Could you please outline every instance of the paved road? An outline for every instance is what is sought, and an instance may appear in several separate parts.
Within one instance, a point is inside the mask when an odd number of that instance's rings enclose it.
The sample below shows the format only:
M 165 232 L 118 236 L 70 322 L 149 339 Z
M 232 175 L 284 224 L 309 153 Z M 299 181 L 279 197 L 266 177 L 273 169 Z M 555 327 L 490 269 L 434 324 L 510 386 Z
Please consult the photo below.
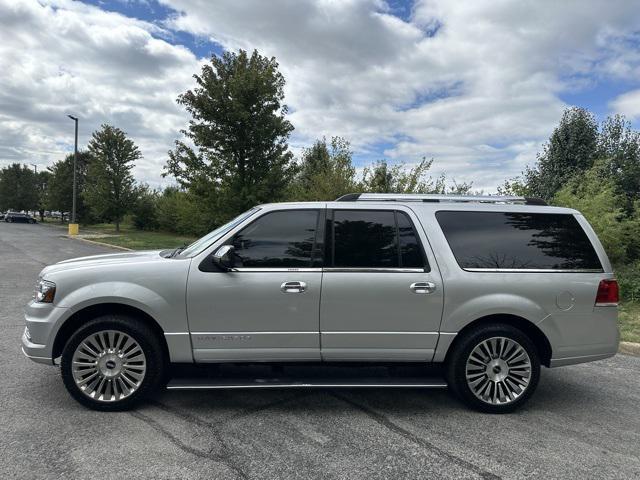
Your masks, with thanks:
M 370 389 L 366 390 L 182 392 L 164 392 L 154 402 L 129 413 L 98 413 L 83 408 L 66 394 L 57 369 L 32 363 L 20 354 L 19 341 L 23 328 L 21 309 L 28 300 L 38 271 L 46 264 L 71 257 L 101 253 L 107 249 L 62 237 L 62 231 L 51 227 L 0 223 L 0 478 L 254 478 L 259 479 L 282 478 L 406 479 L 417 478 L 516 478 L 605 479 L 640 478 L 640 358 L 622 355 L 592 364 L 543 371 L 539 389 L 526 408 L 514 414 L 501 416 L 483 415 L 466 410 L 444 391 Z

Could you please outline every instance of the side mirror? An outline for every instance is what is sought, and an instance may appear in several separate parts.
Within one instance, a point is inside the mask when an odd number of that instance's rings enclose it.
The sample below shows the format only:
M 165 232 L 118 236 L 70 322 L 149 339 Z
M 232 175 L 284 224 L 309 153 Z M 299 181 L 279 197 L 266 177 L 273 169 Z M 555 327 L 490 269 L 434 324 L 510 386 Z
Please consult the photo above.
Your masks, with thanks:
M 215 265 L 221 269 L 227 271 L 234 269 L 234 260 L 233 253 L 234 249 L 233 245 L 223 245 L 216 250 L 212 255 L 212 260 Z

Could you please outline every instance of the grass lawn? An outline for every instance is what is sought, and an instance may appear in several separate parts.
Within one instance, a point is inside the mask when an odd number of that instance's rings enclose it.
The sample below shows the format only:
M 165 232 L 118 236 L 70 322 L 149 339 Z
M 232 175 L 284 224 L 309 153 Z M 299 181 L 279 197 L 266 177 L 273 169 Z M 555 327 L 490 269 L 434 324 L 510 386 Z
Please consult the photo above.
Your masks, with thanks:
M 131 224 L 127 223 L 121 224 L 119 233 L 115 231 L 115 224 L 104 224 L 80 225 L 80 235 L 89 235 L 88 239 L 93 240 L 112 245 L 124 247 L 136 250 L 148 250 L 170 248 L 174 248 L 192 243 L 196 238 L 194 237 L 175 234 L 166 232 L 146 231 L 137 230 Z M 51 225 L 66 227 L 66 223 L 62 225 L 59 220 L 51 219 L 45 219 L 44 223 Z
M 90 233 L 98 235 L 90 239 L 101 242 L 137 250 L 156 249 L 173 248 L 192 243 L 196 237 L 186 236 L 165 232 L 147 231 L 136 230 L 133 226 L 126 224 L 120 226 L 120 233 L 116 232 L 114 224 L 94 224 L 80 227 L 80 233 Z M 101 236 L 97 234 L 105 234 Z
M 624 341 L 640 343 L 640 302 L 628 302 L 621 304 L 619 311 L 619 324 L 622 340 Z

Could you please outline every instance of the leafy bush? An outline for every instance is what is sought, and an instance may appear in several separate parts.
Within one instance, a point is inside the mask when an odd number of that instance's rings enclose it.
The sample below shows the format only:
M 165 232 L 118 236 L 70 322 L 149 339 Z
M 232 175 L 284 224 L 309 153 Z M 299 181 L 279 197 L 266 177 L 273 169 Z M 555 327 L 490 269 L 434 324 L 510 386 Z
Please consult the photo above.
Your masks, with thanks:
M 640 261 L 636 261 L 629 264 L 624 264 L 614 268 L 618 282 L 619 282 L 621 299 L 626 302 L 636 302 L 640 301 Z
M 157 199 L 157 216 L 159 229 L 165 231 L 188 235 L 200 236 L 215 228 L 216 221 L 212 211 L 213 207 L 206 200 L 173 187 L 167 187 Z
M 158 196 L 157 192 L 150 190 L 145 186 L 139 188 L 138 197 L 132 209 L 132 220 L 136 229 L 143 230 L 157 230 L 159 227 L 157 212 L 157 208 Z

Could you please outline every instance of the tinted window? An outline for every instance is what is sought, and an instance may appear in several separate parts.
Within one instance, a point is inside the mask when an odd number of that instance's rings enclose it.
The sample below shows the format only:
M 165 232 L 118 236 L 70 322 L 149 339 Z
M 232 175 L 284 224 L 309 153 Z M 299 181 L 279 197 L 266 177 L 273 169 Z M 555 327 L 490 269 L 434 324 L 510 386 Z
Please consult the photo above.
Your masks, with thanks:
M 262 268 L 267 267 L 311 267 L 313 260 L 319 261 L 319 255 L 313 255 L 315 248 L 315 242 L 319 212 L 315 210 L 291 210 L 268 213 L 261 217 L 234 236 L 233 241 L 237 266 Z
M 399 266 L 394 211 L 335 210 L 334 215 L 334 267 L 383 267 L 390 268 Z
M 561 214 L 476 212 L 455 211 L 443 211 L 436 214 L 437 219 L 461 268 L 553 269 L 602 269 L 600 262 L 587 236 L 573 215 Z
M 404 213 L 389 210 L 381 211 L 357 210 L 335 210 L 333 226 L 334 236 L 334 267 L 392 268 L 405 267 L 423 268 L 424 264 L 420 247 L 410 220 Z
M 401 267 L 410 268 L 419 268 L 423 267 L 425 263 L 422 254 L 421 248 L 412 224 L 408 216 L 402 212 L 396 212 L 399 238 L 399 242 L 401 258 Z

